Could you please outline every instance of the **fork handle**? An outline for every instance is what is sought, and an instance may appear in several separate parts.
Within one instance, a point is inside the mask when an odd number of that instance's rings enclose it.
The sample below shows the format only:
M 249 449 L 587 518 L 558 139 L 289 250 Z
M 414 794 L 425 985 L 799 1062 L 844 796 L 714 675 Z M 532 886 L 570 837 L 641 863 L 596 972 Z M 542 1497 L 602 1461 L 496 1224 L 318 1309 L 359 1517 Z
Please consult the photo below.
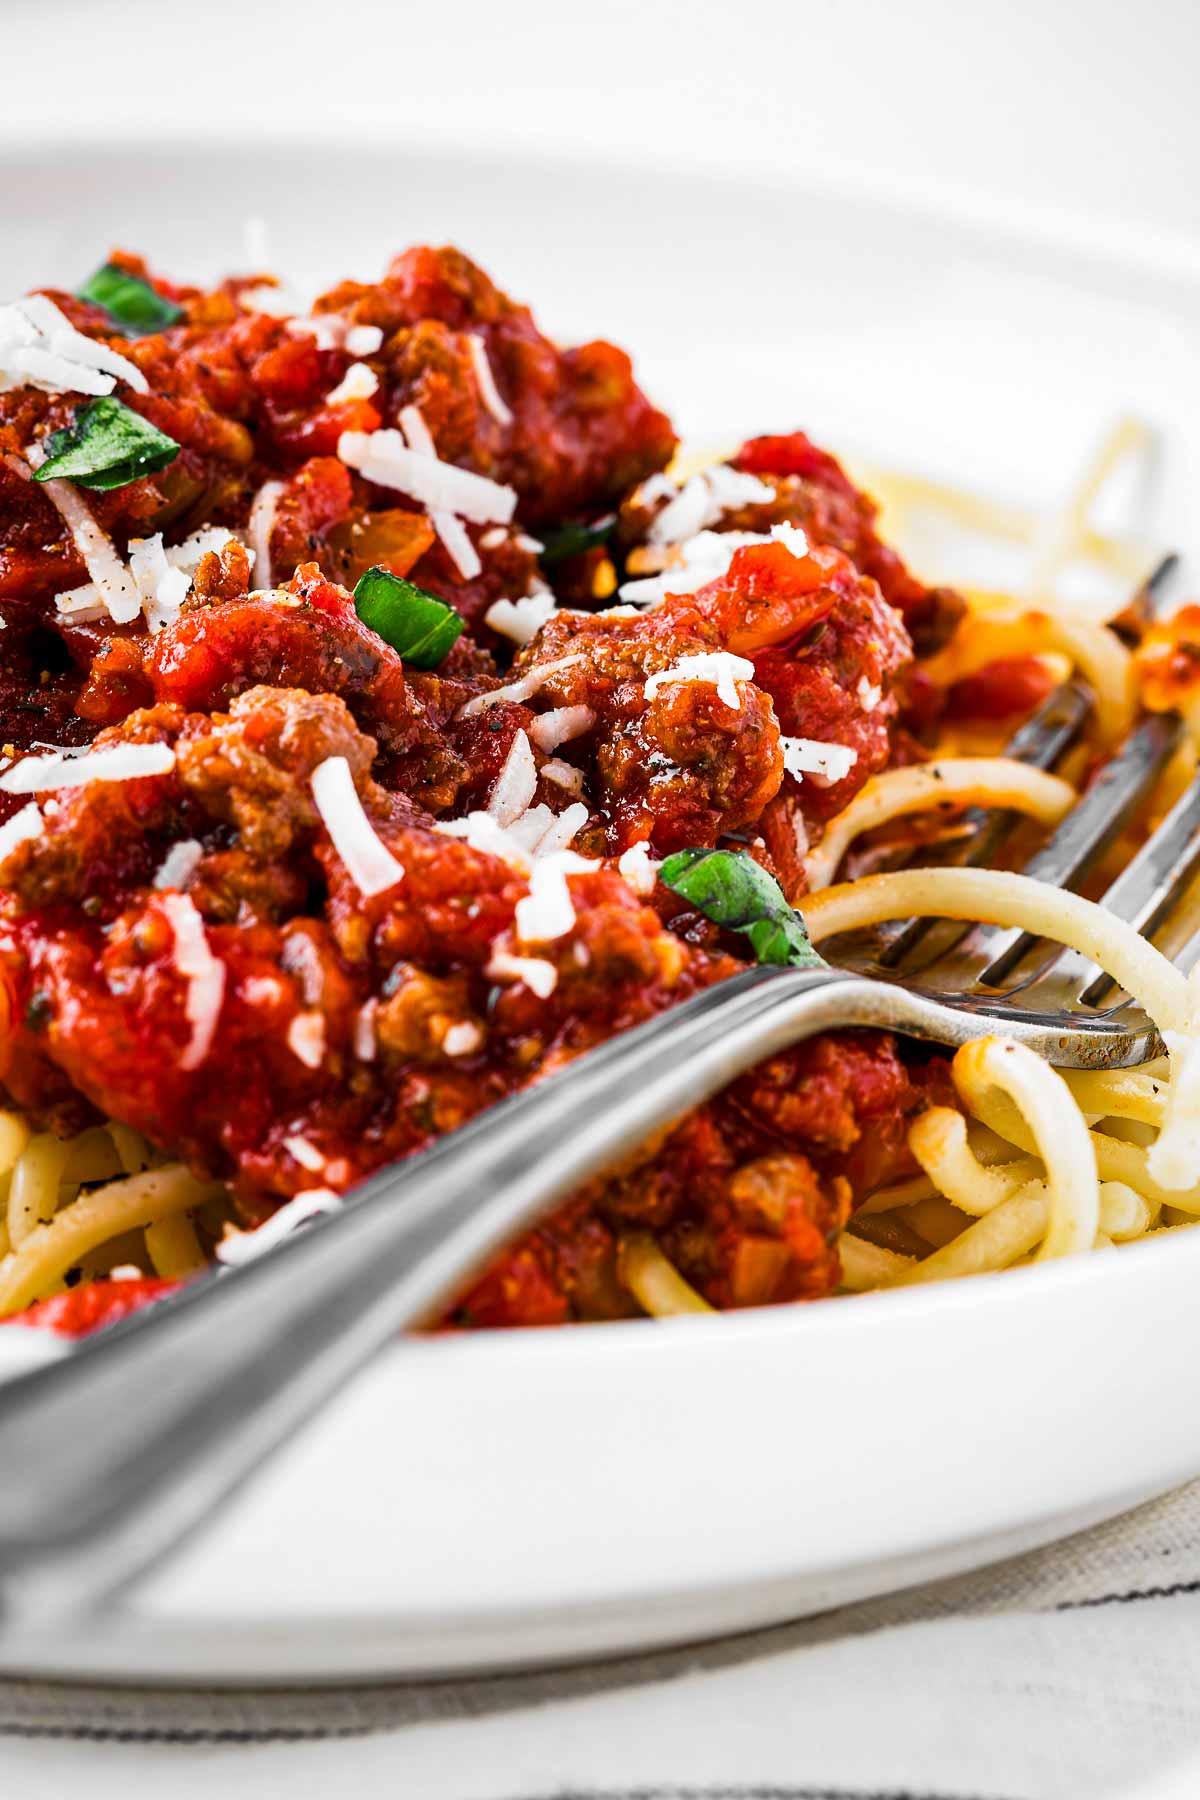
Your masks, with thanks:
M 260 1261 L 198 1280 L 170 1301 L 84 1342 L 69 1358 L 6 1383 L 0 1391 L 0 1621 L 43 1622 L 83 1610 L 149 1566 L 203 1521 L 398 1331 L 436 1315 L 492 1253 L 570 1191 L 694 1108 L 759 1060 L 829 1026 L 890 1024 L 947 1041 L 946 1012 L 920 997 L 835 970 L 751 969 L 620 1036 L 485 1114 L 421 1155 L 373 1177 L 339 1214 L 319 1220 Z M 958 1032 L 964 1041 L 987 1025 L 969 1016 Z

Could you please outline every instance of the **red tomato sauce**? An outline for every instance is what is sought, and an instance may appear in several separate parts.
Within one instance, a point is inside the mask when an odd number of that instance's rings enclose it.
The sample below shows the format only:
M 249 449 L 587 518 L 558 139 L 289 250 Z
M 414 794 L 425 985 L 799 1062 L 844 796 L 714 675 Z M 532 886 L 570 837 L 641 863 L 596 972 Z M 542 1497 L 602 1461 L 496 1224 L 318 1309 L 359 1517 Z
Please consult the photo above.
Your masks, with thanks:
M 0 1079 L 11 1103 L 63 1133 L 112 1117 L 231 1189 L 237 1218 L 248 1227 L 317 1182 L 343 1192 L 578 1054 L 737 970 L 748 950 L 662 888 L 640 893 L 616 866 L 629 848 L 747 847 L 794 899 L 804 890 L 802 848 L 898 750 L 896 720 L 919 649 L 943 643 L 961 610 L 955 594 L 923 586 L 876 534 L 874 503 L 804 434 L 751 440 L 732 465 L 762 478 L 770 497 L 726 511 L 711 528 L 759 535 L 716 579 L 643 612 L 622 608 L 614 590 L 661 509 L 641 488 L 674 454 L 674 427 L 639 390 L 626 354 L 603 341 L 563 350 L 459 251 L 421 248 L 398 257 L 378 284 L 344 283 L 316 302 L 313 322 L 254 311 L 244 281 L 208 292 L 155 280 L 135 257 L 123 263 L 184 308 L 178 325 L 129 341 L 96 306 L 55 294 L 71 321 L 135 362 L 151 391 L 120 396 L 181 446 L 167 468 L 86 500 L 118 552 L 159 530 L 170 545 L 212 525 L 246 536 L 264 482 L 280 483 L 266 542 L 273 578 L 265 591 L 238 536 L 202 558 L 178 615 L 160 629 L 64 620 L 55 599 L 89 574 L 47 495 L 0 459 L 0 731 L 10 758 L 38 745 L 169 745 L 169 772 L 63 789 L 44 809 L 43 831 L 0 866 Z M 638 1311 L 617 1277 L 621 1231 L 650 1229 L 686 1278 L 716 1307 L 801 1301 L 838 1285 L 836 1238 L 858 1194 L 910 1169 L 905 1127 L 942 1080 L 940 1063 L 906 1062 L 886 1035 L 845 1032 L 776 1057 L 567 1204 L 504 1254 L 447 1316 L 459 1328 L 619 1318 Z M 596 866 L 571 879 L 574 925 L 530 946 L 516 926 L 528 879 L 503 856 L 442 828 L 488 806 L 522 732 L 532 751 L 532 808 L 581 807 L 572 847 Z M 464 577 L 426 509 L 338 458 L 342 433 L 390 430 L 415 405 L 442 460 L 515 490 L 512 525 L 464 523 L 480 572 Z M 416 669 L 359 618 L 350 589 L 372 565 L 412 579 L 459 611 L 468 627 L 438 668 Z M 371 829 L 405 871 L 401 885 L 365 898 L 336 851 L 312 793 L 314 770 L 344 757 Z M 186 890 L 224 983 L 210 1046 L 193 1067 L 190 989 L 158 871 L 181 843 L 196 847 Z M 108 1324 L 171 1283 L 95 1280 L 30 1308 L 25 1320 L 74 1333 Z M 0 392 L 0 456 L 19 457 L 76 416 L 78 396 Z M 815 738 L 853 751 L 852 769 L 832 786 L 785 772 L 785 738 Z M 731 708 L 709 680 L 651 681 L 689 657 L 744 656 L 754 671 Z M 562 602 L 520 646 L 485 620 L 497 600 L 535 598 L 549 584 Z M 610 539 L 557 562 L 542 553 L 558 531 L 618 515 Z M 535 957 L 554 972 L 548 995 L 502 972 L 507 956 Z M 330 400 L 355 361 L 375 378 L 369 399 Z M 479 383 L 480 346 L 503 402 L 500 417 Z M 777 525 L 801 526 L 807 552 L 769 538 Z M 372 327 L 378 349 L 352 355 L 345 336 Z M 298 1138 L 319 1158 L 320 1176 L 293 1153 Z M 473 706 L 517 682 L 520 694 Z

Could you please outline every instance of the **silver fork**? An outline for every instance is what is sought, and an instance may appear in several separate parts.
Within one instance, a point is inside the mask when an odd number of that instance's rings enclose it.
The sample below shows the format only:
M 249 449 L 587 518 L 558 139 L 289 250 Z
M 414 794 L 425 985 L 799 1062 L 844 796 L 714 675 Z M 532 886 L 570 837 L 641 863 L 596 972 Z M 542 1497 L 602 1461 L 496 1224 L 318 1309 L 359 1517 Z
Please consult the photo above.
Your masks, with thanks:
M 400 1330 L 433 1319 L 492 1254 L 561 1199 L 762 1060 L 817 1032 L 847 1027 L 888 1028 L 951 1047 L 997 1030 L 1019 1039 L 1064 1067 L 1125 1067 L 1147 1060 L 1161 1048 L 1151 1023 L 1122 997 L 1105 1013 L 1086 1006 L 1099 987 L 1092 965 L 986 928 L 969 932 L 931 961 L 928 934 L 893 935 L 871 965 L 885 980 L 842 968 L 752 968 L 635 1028 L 490 1111 L 420 1155 L 367 1181 L 340 1213 L 313 1223 L 258 1262 L 199 1279 L 177 1296 L 85 1342 L 60 1362 L 12 1380 L 0 1394 L 0 1623 L 40 1627 L 88 1608 L 152 1565 L 203 1522 Z M 1178 738 L 1179 723 L 1168 717 L 1141 725 L 1029 866 L 1046 880 L 1075 883 L 1147 792 Z M 1104 897 L 1111 910 L 1147 930 L 1164 918 L 1200 861 L 1200 778 Z M 1011 748 L 1034 761 L 1056 761 L 1084 701 L 1055 696 Z M 1028 960 L 1032 950 L 1045 964 L 1027 984 L 1000 995 L 988 985 Z M 973 839 L 956 852 L 964 860 L 981 854 Z

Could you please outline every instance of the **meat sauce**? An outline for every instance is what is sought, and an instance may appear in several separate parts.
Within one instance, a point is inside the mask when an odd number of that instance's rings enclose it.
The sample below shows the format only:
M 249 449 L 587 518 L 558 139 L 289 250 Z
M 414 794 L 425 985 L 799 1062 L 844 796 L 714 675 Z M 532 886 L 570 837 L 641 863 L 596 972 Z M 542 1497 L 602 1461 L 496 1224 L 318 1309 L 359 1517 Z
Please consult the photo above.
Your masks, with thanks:
M 274 585 L 257 581 L 238 537 L 201 559 L 178 616 L 161 630 L 62 619 L 54 597 L 88 578 L 57 510 L 11 463 L 0 462 L 0 724 L 9 758 L 39 745 L 165 744 L 175 756 L 168 772 L 65 789 L 43 804 L 43 833 L 13 850 L 0 871 L 0 963 L 6 1019 L 0 1075 L 11 1102 L 60 1133 L 111 1117 L 231 1188 L 241 1222 L 251 1226 L 315 1182 L 343 1191 L 609 1037 L 735 972 L 746 949 L 659 886 L 642 893 L 616 867 L 622 852 L 731 844 L 749 849 L 794 899 L 804 891 L 803 847 L 898 750 L 897 720 L 912 686 L 914 649 L 944 642 L 960 602 L 922 586 L 876 535 L 874 504 L 805 436 L 752 439 L 733 464 L 768 481 L 774 497 L 717 524 L 759 534 L 713 582 L 643 613 L 613 603 L 622 559 L 645 533 L 636 492 L 675 451 L 672 424 L 641 395 L 625 354 L 604 342 L 563 351 L 458 251 L 413 249 L 378 284 L 343 283 L 315 304 L 331 333 L 252 310 L 244 282 L 206 293 L 153 280 L 184 318 L 156 336 L 109 341 L 143 371 L 151 392 L 121 396 L 182 446 L 168 468 L 87 500 L 121 555 L 132 538 L 224 525 L 245 539 L 264 482 L 281 483 L 266 546 Z M 909 1063 L 884 1035 L 848 1032 L 807 1043 L 764 1065 L 566 1204 L 500 1258 L 447 1315 L 447 1327 L 543 1324 L 637 1313 L 617 1274 L 621 1231 L 649 1228 L 686 1278 L 716 1307 L 795 1301 L 827 1294 L 839 1281 L 835 1241 L 858 1194 L 909 1170 L 906 1123 L 945 1082 L 940 1063 Z M 533 750 L 535 807 L 583 806 L 573 848 L 596 865 L 571 879 L 572 929 L 531 946 L 516 929 L 526 875 L 447 826 L 485 808 L 522 732 Z M 465 580 L 424 510 L 338 460 L 341 434 L 388 428 L 416 405 L 443 459 L 516 490 L 511 527 L 465 526 L 482 568 Z M 407 576 L 460 611 L 468 628 L 436 670 L 415 669 L 358 617 L 350 588 L 371 565 Z M 365 899 L 333 846 L 311 791 L 314 770 L 344 757 L 371 828 L 405 871 L 395 887 Z M 179 844 L 191 847 L 186 892 L 225 982 L 211 1043 L 193 1067 L 188 987 L 161 870 Z M 159 1282 L 103 1281 L 41 1303 L 28 1317 L 66 1331 L 88 1330 L 165 1291 Z M 0 395 L 0 454 L 15 458 L 75 416 L 75 398 L 15 388 Z M 526 646 L 515 647 L 484 621 L 495 600 L 542 593 L 551 582 L 563 599 Z M 553 531 L 620 511 L 617 545 L 554 568 L 539 555 Z M 842 744 L 855 754 L 849 773 L 829 786 L 785 772 L 783 738 Z M 732 707 L 709 679 L 651 682 L 686 659 L 723 653 L 753 664 Z M 112 323 L 97 307 L 53 296 L 80 331 L 103 338 Z M 370 399 L 329 401 L 354 359 L 376 377 Z M 544 996 L 511 975 L 511 959 L 535 957 L 554 971 Z M 377 327 L 379 349 L 356 360 L 343 343 L 354 327 Z M 480 389 L 479 344 L 504 399 L 501 416 Z M 774 525 L 801 525 L 808 549 L 769 536 Z

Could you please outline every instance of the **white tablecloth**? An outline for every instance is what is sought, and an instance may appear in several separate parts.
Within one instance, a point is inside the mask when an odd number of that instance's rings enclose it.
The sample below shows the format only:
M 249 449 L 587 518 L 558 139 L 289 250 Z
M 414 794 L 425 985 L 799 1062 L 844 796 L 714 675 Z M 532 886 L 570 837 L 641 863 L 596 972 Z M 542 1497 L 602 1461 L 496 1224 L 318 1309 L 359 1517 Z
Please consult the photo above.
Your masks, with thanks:
M 52 1800 L 84 1784 L 90 1799 L 155 1793 L 174 1800 L 345 1795 L 364 1800 L 762 1800 L 1094 1800 L 1107 1795 L 1163 1800 L 1200 1791 L 1200 1491 L 1199 1483 L 1064 1544 L 907 1594 L 717 1644 L 563 1672 L 437 1684 L 287 1692 L 131 1691 L 12 1681 L 0 1683 L 0 1759 L 22 1800 Z

